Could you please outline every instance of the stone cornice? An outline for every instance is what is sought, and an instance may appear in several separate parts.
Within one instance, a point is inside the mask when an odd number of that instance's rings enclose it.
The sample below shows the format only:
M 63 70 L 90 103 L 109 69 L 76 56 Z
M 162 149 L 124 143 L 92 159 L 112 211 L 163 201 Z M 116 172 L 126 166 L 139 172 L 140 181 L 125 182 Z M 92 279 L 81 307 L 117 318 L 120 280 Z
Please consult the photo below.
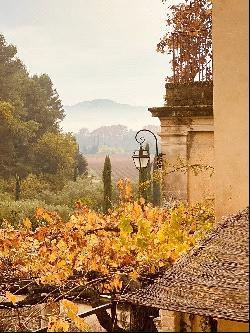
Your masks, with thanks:
M 183 83 L 166 83 L 165 86 L 166 89 L 176 88 L 183 87 L 188 87 L 192 86 L 197 87 L 204 87 L 209 86 L 213 87 L 213 82 L 212 80 L 210 81 L 198 81 Z
M 151 113 L 153 117 L 164 118 L 177 117 L 175 118 L 183 117 L 187 118 L 194 117 L 213 117 L 213 106 L 211 105 L 194 105 L 190 106 L 170 106 L 156 107 L 148 108 L 148 109 Z

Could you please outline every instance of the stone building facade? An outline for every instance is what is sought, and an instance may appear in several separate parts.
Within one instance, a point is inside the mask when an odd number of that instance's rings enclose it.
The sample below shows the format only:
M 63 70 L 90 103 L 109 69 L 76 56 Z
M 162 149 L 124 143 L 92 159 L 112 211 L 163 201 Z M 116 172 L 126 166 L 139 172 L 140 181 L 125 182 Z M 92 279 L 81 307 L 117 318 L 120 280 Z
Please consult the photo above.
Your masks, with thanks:
M 216 197 L 215 201 L 217 218 L 232 213 L 249 205 L 249 146 L 248 142 L 249 134 L 249 55 L 248 47 L 249 37 L 249 0 L 215 0 L 213 3 L 213 33 L 214 83 L 214 94 L 215 138 L 216 182 Z

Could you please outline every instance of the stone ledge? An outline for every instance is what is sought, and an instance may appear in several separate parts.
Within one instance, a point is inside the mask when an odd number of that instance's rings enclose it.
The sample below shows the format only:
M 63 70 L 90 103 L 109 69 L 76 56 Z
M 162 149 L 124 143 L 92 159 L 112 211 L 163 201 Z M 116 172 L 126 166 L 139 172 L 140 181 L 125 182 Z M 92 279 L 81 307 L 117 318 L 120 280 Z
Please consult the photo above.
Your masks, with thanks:
M 196 81 L 184 83 L 168 83 L 170 82 L 165 83 L 165 87 L 166 89 L 171 88 L 179 88 L 180 86 L 185 87 L 192 87 L 190 86 L 198 87 L 213 86 L 213 82 L 212 80 L 210 81 Z
M 166 83 L 165 88 L 166 88 L 165 103 L 166 106 L 185 106 L 190 105 L 188 106 L 203 105 L 213 105 L 213 81 L 206 81 L 204 82 L 199 82 L 181 83 L 175 84 L 177 83 Z
M 175 118 L 183 117 L 187 118 L 194 117 L 213 117 L 213 109 L 212 105 L 194 105 L 192 106 L 170 106 L 156 107 L 148 108 L 148 109 L 151 113 L 153 117 L 165 118 L 172 117 L 177 117 Z

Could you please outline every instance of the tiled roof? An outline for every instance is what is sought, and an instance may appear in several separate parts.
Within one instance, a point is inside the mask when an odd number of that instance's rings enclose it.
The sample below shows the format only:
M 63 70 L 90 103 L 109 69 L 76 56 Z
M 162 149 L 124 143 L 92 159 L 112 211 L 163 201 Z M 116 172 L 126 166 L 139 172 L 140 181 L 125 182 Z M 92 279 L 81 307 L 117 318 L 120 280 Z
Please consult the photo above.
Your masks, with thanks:
M 248 208 L 243 211 L 222 219 L 192 250 L 180 258 L 162 277 L 157 279 L 149 286 L 145 288 L 123 296 L 121 299 L 131 303 L 170 310 L 191 313 L 245 322 L 249 321 L 249 302 L 248 295 L 249 261 L 248 260 L 249 250 L 248 240 L 249 236 L 249 210 Z

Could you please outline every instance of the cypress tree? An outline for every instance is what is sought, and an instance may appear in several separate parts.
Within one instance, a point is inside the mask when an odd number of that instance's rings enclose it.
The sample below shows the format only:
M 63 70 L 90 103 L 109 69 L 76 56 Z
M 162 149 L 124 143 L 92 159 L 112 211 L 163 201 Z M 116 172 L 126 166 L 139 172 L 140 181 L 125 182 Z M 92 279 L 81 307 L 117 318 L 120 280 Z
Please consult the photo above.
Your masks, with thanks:
M 112 191 L 111 176 L 111 164 L 109 156 L 107 155 L 105 158 L 104 166 L 102 175 L 104 190 L 103 204 L 103 208 L 104 212 L 107 212 L 109 208 L 111 208 Z
M 21 192 L 21 179 L 16 173 L 15 178 L 15 201 L 16 201 L 20 200 Z
M 140 170 L 139 175 L 139 192 L 140 196 L 144 198 L 146 202 L 146 203 L 151 201 L 152 193 L 151 174 L 151 163 L 148 163 L 147 167 Z M 148 142 L 145 147 L 145 150 L 147 150 L 149 154 L 149 147 Z
M 154 205 L 155 206 L 160 206 L 161 204 L 161 185 L 160 180 L 153 180 L 152 191 L 152 202 Z M 158 171 L 157 170 L 157 160 L 155 156 L 153 166 L 153 178 L 154 176 L 154 172 Z

